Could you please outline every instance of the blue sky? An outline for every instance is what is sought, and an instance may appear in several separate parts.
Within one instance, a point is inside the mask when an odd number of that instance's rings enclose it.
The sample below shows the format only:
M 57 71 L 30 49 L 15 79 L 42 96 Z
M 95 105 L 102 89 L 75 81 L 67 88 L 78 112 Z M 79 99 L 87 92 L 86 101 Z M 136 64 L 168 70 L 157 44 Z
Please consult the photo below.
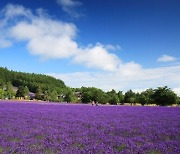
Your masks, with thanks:
M 131 88 L 136 91 L 141 91 L 147 88 L 154 88 L 167 85 L 180 95 L 180 13 L 179 9 L 180 5 L 180 0 L 104 0 L 100 1 L 94 0 L 33 0 L 29 1 L 15 0 L 0 0 L 0 66 L 19 71 L 48 74 L 61 79 L 69 86 L 73 87 L 90 86 L 94 86 L 102 89 L 106 91 L 113 89 L 126 91 Z

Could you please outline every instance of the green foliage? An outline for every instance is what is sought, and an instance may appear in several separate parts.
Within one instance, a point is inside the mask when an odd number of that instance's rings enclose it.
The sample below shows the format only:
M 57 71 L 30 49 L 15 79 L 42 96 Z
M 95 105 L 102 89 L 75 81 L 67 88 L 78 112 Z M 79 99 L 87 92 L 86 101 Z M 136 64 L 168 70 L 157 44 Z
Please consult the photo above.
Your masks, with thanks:
M 124 98 L 123 92 L 121 91 L 119 91 L 117 95 L 118 95 L 119 101 L 119 103 L 123 104 Z
M 48 91 L 46 90 L 44 93 L 43 101 L 44 100 L 45 101 L 49 101 L 51 97 L 50 96 Z
M 72 102 L 73 100 L 73 93 L 71 89 L 68 89 L 68 90 L 65 96 L 64 100 L 68 103 Z
M 125 144 L 121 144 L 123 145 L 117 146 L 112 147 L 118 152 L 121 152 L 126 149 L 126 145 Z
M 4 89 L 5 85 L 5 81 L 4 80 L 0 78 L 0 89 Z
M 180 105 L 180 97 L 178 95 L 176 99 L 176 104 L 179 105 Z
M 107 92 L 107 93 L 109 97 L 108 103 L 109 102 L 111 104 L 117 105 L 115 104 L 119 103 L 119 99 L 118 95 L 114 89 L 110 90 L 112 91 Z
M 81 90 L 81 99 L 83 103 L 87 103 L 93 101 L 91 100 L 92 98 L 92 93 L 90 88 L 82 87 Z
M 15 97 L 15 92 L 14 92 L 12 84 L 9 82 L 6 84 L 6 98 L 11 99 Z
M 148 89 L 142 92 L 138 95 L 137 93 L 136 95 L 136 99 L 138 99 L 138 101 L 136 101 L 142 105 L 155 103 L 153 101 L 153 95 L 154 93 L 153 89 Z
M 0 153 L 3 153 L 3 149 L 4 148 L 0 147 Z
M 124 102 L 128 103 L 132 103 L 131 104 L 136 102 L 136 95 L 130 88 L 130 90 L 126 92 L 124 98 Z
M 6 92 L 2 89 L 0 89 L 0 99 L 4 99 L 5 97 Z
M 6 98 L 5 97 L 10 99 L 14 97 L 15 96 L 14 91 L 12 93 L 12 88 L 13 86 L 21 88 L 17 91 L 16 97 L 23 97 L 27 99 L 28 99 L 29 95 L 29 91 L 36 93 L 36 99 L 41 100 L 59 101 L 63 101 L 63 98 L 57 96 L 62 96 L 64 91 L 65 91 L 66 87 L 63 81 L 54 78 L 50 76 L 39 74 L 30 73 L 26 73 L 11 71 L 6 68 L 4 68 L 0 67 L 0 88 L 7 91 L 6 92 L 7 96 L 5 96 L 4 92 L 2 98 Z M 7 82 L 7 87 L 6 85 Z M 24 87 L 25 89 L 22 88 Z M 1 94 L 2 96 L 2 91 Z
M 18 91 L 17 89 L 16 97 L 27 99 L 29 99 L 29 90 L 27 86 L 23 87 L 24 86 L 19 86 Z
M 56 79 L 50 76 L 40 74 L 28 73 L 24 73 L 20 72 L 10 71 L 6 68 L 4 68 L 0 67 L 0 86 L 2 87 L 3 84 L 8 82 L 12 83 L 12 85 L 16 87 L 23 86 L 27 86 L 30 91 L 35 93 L 38 87 L 40 86 L 42 89 L 44 91 L 49 89 L 52 90 L 60 91 L 63 88 L 67 88 L 62 80 Z
M 100 89 L 94 87 L 90 87 L 86 88 L 87 87 L 83 87 L 80 89 L 81 93 L 81 99 L 83 103 L 87 103 L 92 101 L 101 103 L 105 104 L 103 103 L 107 103 L 107 96 L 105 92 L 104 92 Z
M 29 90 L 27 86 L 25 86 L 24 89 L 24 97 L 25 99 L 29 99 Z
M 58 101 L 58 96 L 57 91 L 53 90 L 54 91 L 50 91 L 49 95 L 50 97 L 50 101 Z
M 155 103 L 158 105 L 163 106 L 175 104 L 177 100 L 177 96 L 171 89 L 166 86 L 164 87 L 158 87 L 158 88 L 154 90 L 153 98 Z
M 154 93 L 154 90 L 151 88 L 146 90 L 142 93 L 146 96 L 147 101 L 146 99 L 146 104 L 150 104 L 154 103 L 153 97 Z
M 128 100 L 128 102 L 132 104 L 132 103 L 136 103 L 136 97 L 129 97 Z
M 42 100 L 43 96 L 41 95 L 43 95 L 42 90 L 40 86 L 38 86 L 36 90 L 35 97 L 37 100 Z
M 147 102 L 147 98 L 146 95 L 142 92 L 139 97 L 139 103 L 144 106 L 146 103 L 147 105 L 148 100 Z

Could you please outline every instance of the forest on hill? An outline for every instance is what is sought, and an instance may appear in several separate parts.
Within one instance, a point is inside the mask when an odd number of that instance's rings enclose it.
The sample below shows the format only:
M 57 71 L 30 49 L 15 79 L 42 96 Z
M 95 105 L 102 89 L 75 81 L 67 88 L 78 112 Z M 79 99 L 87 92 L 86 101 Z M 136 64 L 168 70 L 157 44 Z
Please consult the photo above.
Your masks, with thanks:
M 140 93 L 136 93 L 130 90 L 124 93 L 121 91 L 116 92 L 113 88 L 111 91 L 105 92 L 103 90 L 93 87 L 89 87 L 73 88 L 67 87 L 63 81 L 55 78 L 51 76 L 39 74 L 19 72 L 13 71 L 6 68 L 0 67 L 0 99 L 23 99 L 40 100 L 47 101 L 66 102 L 87 103 L 92 102 L 104 104 L 108 103 L 113 105 L 120 104 L 128 103 L 133 104 L 139 103 L 142 105 L 154 104 L 163 106 L 175 104 L 180 105 L 180 97 L 175 94 L 171 89 L 166 86 L 164 87 L 159 87 L 155 89 L 150 88 Z
M 69 88 L 65 85 L 63 81 L 47 75 L 38 74 L 30 73 L 18 72 L 10 70 L 9 69 L 0 67 L 0 82 L 1 94 L 0 98 L 6 98 L 11 99 L 16 97 L 21 98 L 31 99 L 29 97 L 34 93 L 36 97 L 36 99 L 42 99 L 42 97 L 47 97 L 46 100 L 57 101 L 56 98 L 58 95 L 60 96 L 67 93 L 72 89 L 70 88 Z M 16 88 L 17 86 L 17 91 L 15 90 Z M 31 94 L 30 96 L 28 95 Z M 61 101 L 63 100 L 58 100 Z M 4 94 L 3 92 L 4 90 Z

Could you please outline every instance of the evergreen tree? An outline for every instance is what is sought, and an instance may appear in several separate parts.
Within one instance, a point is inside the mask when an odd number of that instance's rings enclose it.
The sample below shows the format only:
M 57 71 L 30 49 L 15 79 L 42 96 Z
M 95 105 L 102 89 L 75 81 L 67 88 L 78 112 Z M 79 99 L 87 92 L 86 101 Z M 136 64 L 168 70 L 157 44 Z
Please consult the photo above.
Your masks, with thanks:
M 42 90 L 40 86 L 38 86 L 36 90 L 35 97 L 37 100 L 42 100 L 43 96 L 42 98 Z
M 8 99 L 12 99 L 15 95 L 15 92 L 14 92 L 12 84 L 9 82 L 7 82 L 6 89 L 6 95 Z

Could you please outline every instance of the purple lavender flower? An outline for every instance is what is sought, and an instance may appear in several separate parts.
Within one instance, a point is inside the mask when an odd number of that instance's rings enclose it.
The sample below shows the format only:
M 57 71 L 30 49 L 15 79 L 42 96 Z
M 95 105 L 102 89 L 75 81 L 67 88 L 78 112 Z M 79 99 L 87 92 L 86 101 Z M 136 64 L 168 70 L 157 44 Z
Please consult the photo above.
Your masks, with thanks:
M 42 103 L 12 102 L 0 101 L 0 153 L 66 153 L 88 153 L 90 154 L 97 153 L 168 153 L 175 154 L 180 153 L 180 123 L 179 119 L 180 113 L 180 108 L 170 107 L 150 107 L 102 106 L 96 107 L 88 105 L 69 105 L 52 103 Z

